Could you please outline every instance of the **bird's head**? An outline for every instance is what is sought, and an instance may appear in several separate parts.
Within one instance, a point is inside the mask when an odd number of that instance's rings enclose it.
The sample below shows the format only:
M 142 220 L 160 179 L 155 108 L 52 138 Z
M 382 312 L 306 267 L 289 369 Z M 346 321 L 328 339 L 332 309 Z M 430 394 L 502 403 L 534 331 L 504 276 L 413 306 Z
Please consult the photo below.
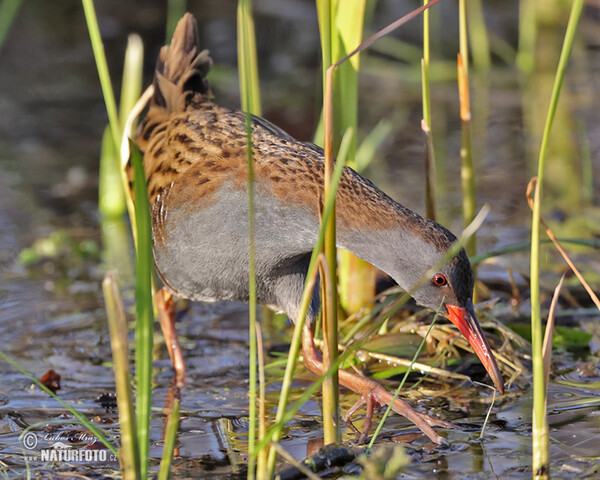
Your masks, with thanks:
M 441 313 L 451 321 L 467 339 L 490 376 L 497 389 L 502 393 L 504 389 L 502 377 L 493 354 L 477 320 L 472 303 L 472 296 L 474 285 L 474 275 L 467 254 L 463 249 L 447 264 L 434 273 L 424 284 L 411 294 L 418 304 L 437 310 L 441 306 Z

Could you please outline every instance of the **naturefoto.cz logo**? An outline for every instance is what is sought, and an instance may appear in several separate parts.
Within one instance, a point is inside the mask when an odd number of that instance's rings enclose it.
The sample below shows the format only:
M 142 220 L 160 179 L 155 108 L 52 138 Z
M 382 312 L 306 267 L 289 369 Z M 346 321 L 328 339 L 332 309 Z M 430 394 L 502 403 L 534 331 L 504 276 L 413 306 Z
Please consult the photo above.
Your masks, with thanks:
M 97 462 L 101 463 L 118 461 L 118 458 L 109 450 L 102 448 L 93 448 L 98 440 L 95 436 L 85 433 L 78 433 L 74 435 L 68 435 L 60 433 L 53 433 L 37 434 L 32 432 L 28 432 L 21 436 L 21 442 L 27 453 L 26 458 L 31 461 L 44 462 Z M 77 448 L 69 442 L 86 443 L 86 447 Z M 38 450 L 40 439 L 44 440 L 44 447 Z

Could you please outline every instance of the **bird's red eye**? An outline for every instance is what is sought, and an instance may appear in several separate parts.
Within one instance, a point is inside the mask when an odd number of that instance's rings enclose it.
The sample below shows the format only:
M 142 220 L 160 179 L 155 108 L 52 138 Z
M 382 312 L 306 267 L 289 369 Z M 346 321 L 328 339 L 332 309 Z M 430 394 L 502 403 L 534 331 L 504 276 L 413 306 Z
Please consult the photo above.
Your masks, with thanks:
M 447 280 L 445 276 L 442 274 L 438 273 L 434 275 L 432 279 L 433 283 L 437 286 L 443 286 L 447 284 Z

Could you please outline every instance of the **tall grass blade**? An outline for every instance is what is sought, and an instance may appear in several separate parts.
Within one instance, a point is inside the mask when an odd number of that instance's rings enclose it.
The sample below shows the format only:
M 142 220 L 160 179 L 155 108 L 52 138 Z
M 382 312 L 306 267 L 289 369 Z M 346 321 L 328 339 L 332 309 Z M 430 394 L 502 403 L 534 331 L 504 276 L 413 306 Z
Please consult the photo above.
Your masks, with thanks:
M 119 150 L 121 165 L 121 174 L 122 182 L 126 195 L 128 211 L 130 219 L 135 219 L 135 207 L 129 186 L 128 167 L 130 163 L 131 151 L 131 143 L 130 141 L 136 120 L 150 100 L 154 93 L 154 85 L 149 85 L 133 107 L 123 127 L 123 132 Z M 132 236 L 137 250 L 137 232 L 132 223 Z
M 240 78 L 240 85 L 242 106 L 242 110 L 257 116 L 261 116 L 261 106 L 259 85 L 258 66 L 255 35 L 254 21 L 252 15 L 251 0 L 239 0 L 237 11 L 237 37 L 238 59 L 238 67 Z
M 119 453 L 122 474 L 124 479 L 133 479 L 140 478 L 140 472 L 135 411 L 131 381 L 129 363 L 128 338 L 127 320 L 123 307 L 117 283 L 115 271 L 108 271 L 103 280 L 102 285 L 109 327 L 117 396 L 117 403 L 119 415 L 121 446 Z
M 429 70 L 430 62 L 430 45 L 429 10 L 423 11 L 423 56 L 421 60 L 422 86 L 422 104 L 423 116 L 421 126 L 424 135 L 425 145 L 425 160 L 424 164 L 425 176 L 425 194 L 426 216 L 432 220 L 436 220 L 435 170 L 435 157 L 431 127 L 431 111 Z M 424 0 L 424 5 L 428 4 L 428 0 Z
M 330 217 L 327 221 L 323 220 L 325 233 L 323 249 L 329 274 L 321 277 L 323 334 L 325 340 L 323 354 L 323 368 L 328 369 L 336 361 L 338 340 L 337 325 L 337 308 L 338 304 L 337 285 L 337 266 L 335 196 L 335 189 L 330 196 L 334 154 L 333 135 L 333 105 L 332 96 L 333 70 L 329 67 L 327 73 L 324 104 L 324 150 L 325 172 L 324 177 L 323 194 L 325 198 L 333 197 L 334 206 Z M 339 442 L 339 385 L 337 375 L 325 378 L 323 385 L 323 414 L 324 440 L 326 444 Z
M 468 45 L 467 22 L 466 4 L 466 0 L 459 0 L 458 4 L 459 12 L 459 51 L 462 58 L 463 62 L 464 75 L 467 80 L 467 84 L 468 86 L 469 66 L 469 50 Z
M 326 256 L 326 261 L 322 262 L 320 268 L 320 279 L 322 306 L 323 342 L 323 366 L 328 371 L 335 362 L 338 355 L 337 344 L 338 340 L 337 323 L 337 311 L 338 307 L 337 284 L 336 280 L 332 273 L 330 259 Z M 323 396 L 322 400 L 324 440 L 325 444 L 339 443 L 340 437 L 339 384 L 336 371 L 330 376 L 326 377 L 323 382 Z M 328 236 L 332 234 L 335 241 L 335 228 L 332 233 L 330 223 L 326 227 L 325 248 L 328 244 Z M 332 254 L 325 249 L 333 258 L 334 274 L 335 270 L 335 242 Z
M 332 95 L 334 82 L 334 72 L 337 67 L 348 68 L 353 65 L 352 57 L 360 51 L 385 33 L 389 32 L 428 7 L 424 6 L 407 15 L 361 44 L 350 53 L 344 56 L 327 69 L 325 77 L 324 121 L 325 171 L 325 183 L 327 186 L 328 164 L 329 159 L 333 160 L 333 154 L 335 143 L 334 131 L 339 131 L 338 127 L 333 123 L 335 109 L 331 95 Z M 335 57 L 335 47 L 330 26 L 333 18 L 336 18 L 336 10 L 332 7 L 331 3 L 318 1 L 317 4 L 319 16 L 319 24 L 322 39 L 329 36 L 332 50 L 328 57 L 327 52 L 323 52 L 323 58 L 324 68 L 327 64 L 327 60 L 332 61 Z M 337 349 L 337 327 L 334 333 L 331 329 L 328 337 L 329 351 L 332 356 L 333 351 Z M 345 45 L 345 53 L 349 50 L 350 46 Z M 328 259 L 331 271 L 332 268 L 332 261 Z M 364 16 L 364 3 L 361 10 Z M 342 52 L 336 57 L 338 58 L 342 56 Z M 332 242 L 334 245 L 335 239 L 335 235 Z M 333 336 L 335 334 L 335 344 Z M 431 2 L 432 5 L 437 2 Z
M 255 465 L 257 457 L 255 450 L 256 440 L 257 394 L 257 304 L 255 258 L 255 227 L 254 204 L 254 167 L 252 147 L 252 120 L 250 114 L 261 115 L 261 110 L 255 32 L 250 0 L 239 0 L 237 10 L 237 34 L 238 64 L 242 110 L 246 113 L 248 204 L 249 260 L 249 384 L 249 421 L 248 444 L 248 462 L 247 479 L 254 479 L 256 474 L 263 479 L 265 475 L 265 454 L 259 456 L 261 464 L 256 472 Z
M 113 138 L 114 145 L 120 145 L 121 137 L 121 128 L 117 111 L 117 107 L 111 82 L 103 44 L 101 37 L 94 7 L 93 0 L 82 0 L 83 7 L 97 68 L 109 121 L 110 128 Z
M 123 140 L 128 141 L 137 119 L 138 114 L 133 113 L 139 101 L 142 86 L 143 68 L 143 44 L 141 38 L 134 34 L 129 36 L 125 56 L 120 103 L 121 144 L 118 146 L 122 146 Z M 124 195 L 127 210 L 130 218 L 135 218 L 135 208 L 129 186 L 129 180 L 125 168 L 120 168 L 122 190 L 121 194 Z
M 437 216 L 435 178 L 435 154 L 432 133 L 429 124 L 423 119 L 421 123 L 421 127 L 425 142 L 425 156 L 424 160 L 425 182 L 425 195 L 426 217 L 432 220 L 437 220 Z
M 398 28 L 441 1 L 442 0 L 430 0 L 427 4 L 413 10 L 407 14 L 385 27 L 374 34 L 345 56 L 336 62 L 335 66 L 339 65 L 355 55 L 365 50 L 378 40 L 394 31 Z
M 542 346 L 545 384 L 546 388 L 548 384 L 550 372 L 552 353 L 552 344 L 554 333 L 556 307 L 557 307 L 561 289 L 565 278 L 565 274 L 563 274 L 554 292 L 549 312 Z
M 319 21 L 324 77 L 323 120 L 324 130 L 324 173 L 323 198 L 329 197 L 335 151 L 339 140 L 334 133 L 341 124 L 342 111 L 339 102 L 334 105 L 332 96 L 333 88 L 333 75 L 328 69 L 342 47 L 336 25 L 337 3 L 333 0 L 317 0 L 317 10 Z M 338 303 L 337 286 L 337 260 L 335 207 L 330 218 L 322 221 L 324 225 L 324 239 L 323 250 L 327 265 L 322 267 L 322 271 L 328 271 L 329 275 L 321 275 L 321 295 L 323 334 L 326 340 L 323 350 L 323 365 L 327 371 L 337 356 L 337 307 Z M 339 442 L 339 388 L 337 376 L 324 378 L 322 399 L 324 440 L 325 444 Z M 351 79 L 346 78 L 345 88 L 352 88 Z M 333 124 L 334 118 L 338 119 L 337 126 Z M 343 81 L 338 76 L 337 81 Z M 336 284 L 330 285 L 331 280 Z M 338 111 L 333 113 L 337 106 Z
M 135 368 L 137 389 L 136 416 L 138 435 L 141 478 L 146 478 L 148 474 L 148 461 L 150 434 L 150 418 L 152 394 L 152 354 L 154 323 L 153 301 L 152 294 L 152 282 L 153 262 L 149 204 L 146 189 L 146 183 L 142 161 L 141 153 L 133 143 L 131 147 L 131 161 L 134 172 L 134 193 L 136 201 L 135 218 L 135 229 L 137 233 L 136 266 L 136 334 Z
M 100 224 L 102 244 L 102 261 L 109 269 L 118 267 L 119 275 L 120 280 L 126 285 L 134 285 L 134 271 L 133 258 L 131 255 L 131 229 L 129 224 L 125 222 L 124 217 L 120 216 L 115 218 L 101 218 Z
M 266 437 L 267 431 L 266 391 L 265 367 L 262 331 L 259 321 L 256 324 L 256 332 L 258 363 L 259 389 L 259 397 L 258 401 L 259 407 L 258 418 L 259 416 L 258 435 L 259 441 L 261 441 Z M 257 476 L 260 478 L 266 478 L 267 471 L 266 466 L 267 466 L 268 452 L 266 448 L 262 448 L 258 451 L 257 458 Z
M 181 401 L 180 396 L 180 391 L 178 387 L 175 387 L 174 394 L 170 408 L 165 434 L 162 459 L 161 459 L 158 476 L 158 480 L 168 480 L 170 473 L 170 469 L 172 462 L 178 431 L 179 424 L 180 406 Z
M 132 219 L 134 216 L 134 209 L 125 172 L 119 166 L 117 148 L 122 145 L 122 135 L 126 120 L 138 97 L 141 90 L 143 55 L 143 47 L 140 37 L 136 35 L 130 36 L 126 51 L 122 86 L 121 105 L 121 116 L 117 115 L 117 109 L 103 46 L 92 0 L 82 0 L 82 2 L 90 36 L 109 120 L 109 125 L 114 147 L 114 164 L 111 155 L 107 150 L 109 144 L 107 140 L 103 140 L 103 154 L 101 160 L 101 173 L 99 181 L 99 201 L 101 212 L 106 216 L 116 217 L 123 214 L 126 206 Z M 119 182 L 113 181 L 117 171 L 121 177 L 121 190 L 118 186 Z
M 256 339 L 257 315 L 257 300 L 256 281 L 255 258 L 255 229 L 254 206 L 254 169 L 252 151 L 252 127 L 250 114 L 246 112 L 247 161 L 248 169 L 248 210 L 249 266 L 249 354 L 250 361 L 249 370 L 249 424 L 248 451 L 249 455 L 248 474 L 248 479 L 253 479 L 255 474 L 254 469 L 254 464 L 256 457 L 255 448 L 256 440 L 256 410 L 257 400 L 256 396 L 257 386 L 257 343 Z
M 102 138 L 99 172 L 98 195 L 98 207 L 100 212 L 104 218 L 112 219 L 121 217 L 125 211 L 126 206 L 124 196 L 121 178 L 121 171 L 119 159 L 116 146 L 114 143 L 112 133 L 107 125 Z
M 119 107 L 119 115 L 120 127 L 124 126 L 130 113 L 140 96 L 142 89 L 143 59 L 144 51 L 142 39 L 139 35 L 135 34 L 129 35 L 125 55 Z
M 569 19 L 553 87 L 538 159 L 538 176 L 534 196 L 534 206 L 532 218 L 530 280 L 531 298 L 531 310 L 532 348 L 534 392 L 533 399 L 532 442 L 533 452 L 532 465 L 534 478 L 547 478 L 549 474 L 549 434 L 546 413 L 546 395 L 544 371 L 542 352 L 542 329 L 540 309 L 540 236 L 541 202 L 543 190 L 543 181 L 547 147 L 560 93 L 580 16 L 583 8 L 583 0 L 574 0 Z

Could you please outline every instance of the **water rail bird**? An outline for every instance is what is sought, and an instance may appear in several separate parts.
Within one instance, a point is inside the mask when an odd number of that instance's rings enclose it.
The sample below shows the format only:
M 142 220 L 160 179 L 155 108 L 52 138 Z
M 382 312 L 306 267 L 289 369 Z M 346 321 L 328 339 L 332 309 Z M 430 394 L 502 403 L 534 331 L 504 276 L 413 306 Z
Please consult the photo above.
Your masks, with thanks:
M 155 266 L 164 286 L 157 298 L 161 323 L 178 378 L 182 381 L 184 366 L 175 331 L 172 295 L 198 301 L 231 300 L 247 301 L 249 297 L 249 267 L 246 117 L 243 112 L 219 106 L 212 102 L 206 76 L 212 63 L 207 50 L 200 50 L 198 28 L 194 17 L 188 13 L 180 20 L 169 46 L 164 46 L 159 53 L 154 78 L 154 94 L 137 134 L 136 142 L 142 152 L 151 209 Z M 255 231 L 257 295 L 259 303 L 276 307 L 294 320 L 298 314 L 309 261 L 319 230 L 319 213 L 324 171 L 323 150 L 315 145 L 298 141 L 266 120 L 253 116 L 251 120 L 255 185 Z M 337 244 L 387 273 L 404 289 L 409 289 L 444 256 L 456 238 L 448 229 L 413 212 L 395 201 L 350 168 L 345 166 L 336 199 Z M 503 391 L 502 378 L 492 352 L 478 323 L 472 306 L 473 274 L 466 252 L 462 250 L 411 295 L 419 305 L 436 309 L 443 303 L 443 312 L 465 336 L 485 367 L 497 389 Z M 436 443 L 446 442 L 431 426 L 448 427 L 448 423 L 418 412 L 401 399 L 396 399 L 376 382 L 341 369 L 339 373 L 339 383 L 361 396 L 346 418 L 364 404 L 367 408 L 366 435 L 374 406 L 391 404 L 394 411 L 408 418 Z M 314 344 L 311 326 L 319 308 L 319 296 L 315 292 L 303 334 L 302 348 L 305 365 L 314 374 L 323 374 L 323 364 Z

